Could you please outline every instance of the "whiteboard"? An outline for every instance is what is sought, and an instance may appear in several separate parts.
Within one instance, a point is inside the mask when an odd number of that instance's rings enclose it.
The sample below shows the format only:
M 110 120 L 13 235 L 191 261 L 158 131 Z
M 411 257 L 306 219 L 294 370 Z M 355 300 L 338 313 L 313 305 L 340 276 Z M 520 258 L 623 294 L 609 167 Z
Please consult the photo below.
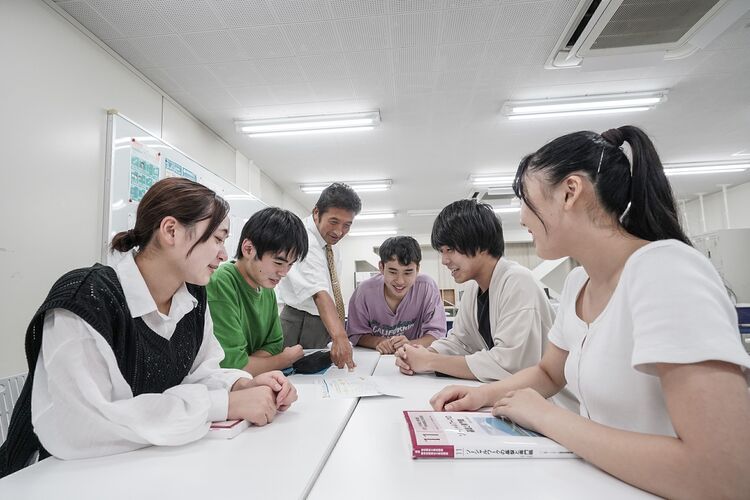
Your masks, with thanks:
M 112 265 L 116 259 L 109 251 L 109 244 L 116 233 L 134 228 L 138 203 L 149 186 L 158 180 L 170 176 L 182 176 L 203 184 L 224 198 L 230 204 L 230 234 L 226 242 L 227 252 L 232 259 L 238 243 L 242 227 L 252 214 L 268 206 L 264 202 L 212 172 L 179 150 L 150 133 L 120 114 L 109 111 L 107 123 L 107 152 L 105 165 L 104 208 L 101 255 L 103 263 Z

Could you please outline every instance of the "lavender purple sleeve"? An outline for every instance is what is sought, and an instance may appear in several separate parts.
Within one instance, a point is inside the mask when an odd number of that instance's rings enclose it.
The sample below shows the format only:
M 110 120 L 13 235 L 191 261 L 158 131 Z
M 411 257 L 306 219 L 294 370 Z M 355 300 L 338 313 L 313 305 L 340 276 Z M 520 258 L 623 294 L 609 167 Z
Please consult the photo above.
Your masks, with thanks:
M 364 298 L 365 294 L 362 289 L 362 283 L 355 291 L 350 298 L 348 309 L 348 315 L 346 327 L 348 337 L 351 343 L 356 346 L 362 335 L 371 333 L 371 329 L 369 325 L 368 316 L 366 305 Z
M 434 281 L 430 280 L 426 287 L 426 296 L 423 303 L 425 308 L 424 315 L 424 320 L 421 327 L 421 335 L 429 334 L 438 339 L 446 337 L 447 333 L 446 329 L 447 327 L 445 309 L 437 287 Z

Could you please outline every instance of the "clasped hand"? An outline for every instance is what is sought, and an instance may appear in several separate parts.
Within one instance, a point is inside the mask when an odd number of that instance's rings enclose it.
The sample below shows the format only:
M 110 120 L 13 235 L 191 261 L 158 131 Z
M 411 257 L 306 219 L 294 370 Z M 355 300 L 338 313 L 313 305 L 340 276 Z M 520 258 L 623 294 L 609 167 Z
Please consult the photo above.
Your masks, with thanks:
M 229 396 L 228 419 L 243 419 L 247 420 L 255 425 L 262 426 L 271 422 L 278 412 L 282 412 L 288 409 L 297 398 L 297 390 L 282 373 L 278 370 L 260 374 L 253 379 L 243 378 L 238 379 L 233 386 Z

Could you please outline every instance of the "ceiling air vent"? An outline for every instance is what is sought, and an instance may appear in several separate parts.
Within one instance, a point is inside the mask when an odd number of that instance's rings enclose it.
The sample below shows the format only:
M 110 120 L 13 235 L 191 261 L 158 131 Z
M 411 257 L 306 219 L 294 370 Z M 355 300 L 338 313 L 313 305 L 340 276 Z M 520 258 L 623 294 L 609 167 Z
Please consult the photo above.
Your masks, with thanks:
M 664 59 L 673 59 L 685 57 L 704 47 L 750 10 L 750 3 L 746 0 L 582 0 L 546 64 L 547 69 L 587 67 L 594 69 L 611 69 L 621 67 L 650 65 Z

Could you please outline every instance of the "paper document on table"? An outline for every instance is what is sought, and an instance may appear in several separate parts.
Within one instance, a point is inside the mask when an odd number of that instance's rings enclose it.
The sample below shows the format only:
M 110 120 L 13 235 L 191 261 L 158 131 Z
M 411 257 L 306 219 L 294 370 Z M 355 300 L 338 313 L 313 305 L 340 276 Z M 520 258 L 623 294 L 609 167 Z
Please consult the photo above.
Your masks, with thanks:
M 323 399 L 337 399 L 376 396 L 386 395 L 389 396 L 399 396 L 389 391 L 386 392 L 381 389 L 376 378 L 370 376 L 366 377 L 358 376 L 357 377 L 335 378 L 325 378 L 321 379 L 317 382 L 321 388 Z

